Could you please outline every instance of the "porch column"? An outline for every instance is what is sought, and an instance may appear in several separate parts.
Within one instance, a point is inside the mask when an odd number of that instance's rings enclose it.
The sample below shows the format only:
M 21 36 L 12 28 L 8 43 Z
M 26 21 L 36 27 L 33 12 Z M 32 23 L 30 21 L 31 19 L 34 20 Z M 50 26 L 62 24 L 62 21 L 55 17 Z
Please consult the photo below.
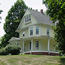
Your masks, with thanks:
M 33 50 L 33 39 L 31 39 L 31 53 Z
M 23 55 L 24 53 L 24 39 L 23 41 Z
M 48 37 L 48 53 L 50 53 L 50 37 Z

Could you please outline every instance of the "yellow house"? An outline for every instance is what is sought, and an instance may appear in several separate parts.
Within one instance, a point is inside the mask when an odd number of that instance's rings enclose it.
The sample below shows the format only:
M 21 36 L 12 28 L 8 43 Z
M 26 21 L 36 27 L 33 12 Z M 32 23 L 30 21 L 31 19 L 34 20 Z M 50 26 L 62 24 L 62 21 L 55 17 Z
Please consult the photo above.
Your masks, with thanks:
M 13 40 L 18 42 L 16 43 L 19 43 L 21 46 L 21 53 L 24 54 L 31 54 L 29 53 L 34 54 L 44 54 L 57 55 L 58 53 L 56 49 L 55 50 L 56 43 L 54 39 L 54 32 L 52 27 L 53 25 L 50 20 L 48 16 L 47 15 L 43 15 L 45 14 L 41 11 L 42 12 L 39 12 L 36 10 L 37 11 L 33 10 L 27 9 L 18 27 L 16 31 L 17 32 L 19 33 L 19 38 L 16 38 L 14 37 L 9 40 L 10 44 L 11 42 L 12 44 Z

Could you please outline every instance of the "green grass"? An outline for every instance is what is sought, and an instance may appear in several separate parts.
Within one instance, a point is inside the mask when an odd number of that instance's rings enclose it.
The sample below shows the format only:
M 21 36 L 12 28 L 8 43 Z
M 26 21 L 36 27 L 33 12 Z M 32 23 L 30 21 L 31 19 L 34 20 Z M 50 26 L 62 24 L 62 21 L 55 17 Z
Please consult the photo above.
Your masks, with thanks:
M 7 56 L 0 56 L 0 65 L 65 65 L 65 56 L 59 57 L 61 56 L 53 56 L 39 55 L 9 55 Z

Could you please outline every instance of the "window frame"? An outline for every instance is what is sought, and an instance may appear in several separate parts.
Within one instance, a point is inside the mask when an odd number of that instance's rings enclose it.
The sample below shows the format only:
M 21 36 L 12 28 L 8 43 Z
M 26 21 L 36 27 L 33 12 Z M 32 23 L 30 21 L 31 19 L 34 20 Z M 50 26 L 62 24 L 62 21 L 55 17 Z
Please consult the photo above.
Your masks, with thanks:
M 30 33 L 30 36 L 34 35 L 33 34 L 33 27 L 30 27 L 30 31 L 29 29 Z M 32 32 L 31 33 L 31 31 L 32 31 Z
M 39 35 L 39 27 L 36 27 L 36 35 Z
M 24 19 L 25 23 L 31 22 L 31 14 L 29 14 L 25 16 Z
M 36 41 L 36 49 L 39 49 L 39 41 Z

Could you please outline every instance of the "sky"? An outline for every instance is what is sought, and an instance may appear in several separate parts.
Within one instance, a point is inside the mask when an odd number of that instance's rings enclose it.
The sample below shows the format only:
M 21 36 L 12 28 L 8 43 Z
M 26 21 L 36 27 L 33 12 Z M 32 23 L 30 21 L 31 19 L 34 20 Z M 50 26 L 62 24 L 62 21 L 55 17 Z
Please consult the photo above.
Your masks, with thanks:
M 8 12 L 10 9 L 14 4 L 17 0 L 0 0 L 0 9 L 3 10 L 2 14 L 0 14 L 0 15 L 2 18 L 2 20 L 0 20 L 1 21 L 0 26 L 0 37 L 2 37 L 5 33 L 4 29 L 3 28 L 4 22 L 5 24 L 5 19 L 8 13 Z M 38 9 L 39 12 L 41 8 L 42 9 L 44 10 L 42 11 L 46 11 L 46 8 L 44 4 L 42 4 L 42 0 L 23 0 L 27 6 L 33 9 Z

